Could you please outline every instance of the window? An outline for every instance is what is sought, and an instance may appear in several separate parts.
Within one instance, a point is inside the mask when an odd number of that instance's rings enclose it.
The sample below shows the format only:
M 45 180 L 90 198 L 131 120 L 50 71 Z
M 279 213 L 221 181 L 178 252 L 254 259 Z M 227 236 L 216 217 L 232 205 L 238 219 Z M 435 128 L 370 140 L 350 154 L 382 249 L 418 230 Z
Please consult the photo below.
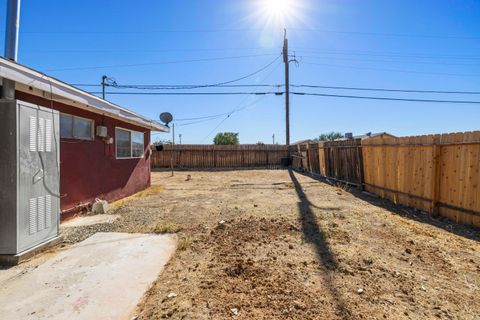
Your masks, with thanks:
M 60 136 L 63 138 L 73 138 L 73 118 L 71 115 L 67 115 L 62 113 L 60 116 Z
M 132 132 L 132 157 L 142 157 L 144 152 L 144 134 L 139 132 Z
M 139 158 L 143 157 L 144 151 L 144 135 L 142 132 L 138 132 L 119 128 L 116 128 L 116 158 Z
M 89 140 L 93 140 L 93 120 L 83 118 L 67 114 L 61 113 L 60 118 L 60 134 L 61 138 L 69 138 Z
M 116 131 L 116 154 L 117 158 L 130 158 L 131 156 L 131 150 L 130 131 L 123 130 L 117 128 Z

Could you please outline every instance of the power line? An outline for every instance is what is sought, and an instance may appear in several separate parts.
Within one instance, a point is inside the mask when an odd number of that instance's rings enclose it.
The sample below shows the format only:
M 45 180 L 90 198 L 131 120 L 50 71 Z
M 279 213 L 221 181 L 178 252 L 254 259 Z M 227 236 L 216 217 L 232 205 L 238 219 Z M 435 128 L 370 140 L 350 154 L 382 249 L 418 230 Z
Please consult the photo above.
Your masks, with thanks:
M 285 93 L 283 92 L 267 91 L 269 92 L 106 92 L 106 94 L 111 95 L 282 95 Z M 88 92 L 91 94 L 102 94 L 102 92 Z
M 339 30 L 332 30 L 309 28 L 289 28 L 293 30 L 306 31 L 311 31 L 323 33 L 331 33 L 340 34 L 357 35 L 370 36 L 393 37 L 400 37 L 421 38 L 425 38 L 448 39 L 455 39 L 470 40 L 479 39 L 479 37 L 464 36 L 450 35 L 431 35 L 419 34 L 397 33 L 392 33 L 370 32 L 359 31 Z
M 147 49 L 143 50 L 121 49 L 114 49 L 104 50 L 100 49 L 96 50 L 30 50 L 23 54 L 32 53 L 63 53 L 61 54 L 70 53 L 80 53 L 84 54 L 89 53 L 106 53 L 110 54 L 115 53 L 155 53 L 178 52 L 210 52 L 233 51 L 249 51 L 253 50 L 258 51 L 268 51 L 282 49 L 275 47 L 270 48 L 252 47 L 248 48 L 248 47 L 234 47 L 230 48 L 193 48 L 163 49 Z
M 324 89 L 347 90 L 370 91 L 387 92 L 391 92 L 414 93 L 421 93 L 444 94 L 468 94 L 475 95 L 480 94 L 480 91 L 452 91 L 430 90 L 404 89 L 399 89 L 377 88 L 353 87 L 333 86 L 311 85 L 291 85 L 292 87 L 305 88 L 319 88 Z
M 206 122 L 215 120 L 221 117 L 216 117 L 214 118 L 206 119 L 202 120 L 194 121 L 186 123 L 183 123 L 176 126 L 181 127 L 192 125 L 193 125 Z
M 264 86 L 262 85 L 229 85 L 229 84 L 243 80 L 253 76 L 263 71 L 268 68 L 273 64 L 279 59 L 281 55 L 279 55 L 272 61 L 266 65 L 255 71 L 244 76 L 230 80 L 212 84 L 192 85 L 118 85 L 116 82 L 112 84 L 107 84 L 107 86 L 115 88 L 119 88 L 124 89 L 124 88 L 133 89 L 156 90 L 163 89 L 194 89 L 198 88 L 219 87 L 253 87 Z M 104 86 L 97 84 L 71 84 L 73 85 L 91 87 Z
M 215 120 L 221 117 L 217 117 L 215 118 L 207 119 L 195 121 L 190 122 L 186 123 L 178 124 L 176 122 L 179 120 L 175 120 L 175 128 L 176 127 L 181 127 L 193 125 L 206 122 Z M 155 120 L 153 120 L 156 122 L 159 122 Z
M 258 103 L 263 97 L 259 97 L 257 100 L 240 108 L 238 108 L 238 107 L 230 112 L 220 123 L 212 129 L 209 133 L 202 141 L 203 142 L 204 141 L 216 130 L 229 118 L 235 113 L 239 112 L 245 109 Z M 242 101 L 239 105 L 240 105 L 244 102 Z
M 246 96 L 239 104 L 236 108 L 232 109 L 220 123 L 216 126 L 206 135 L 202 141 L 203 142 L 216 130 L 233 114 L 242 110 L 243 110 L 248 107 L 248 105 L 241 108 L 239 107 L 247 100 L 248 96 Z M 261 80 L 264 81 L 270 77 L 273 72 L 282 64 L 280 63 L 279 63 Z M 256 103 L 261 99 L 259 99 L 254 103 Z
M 198 85 L 184 86 L 178 87 L 175 88 L 181 89 L 194 89 L 199 88 L 218 87 L 223 86 L 249 78 L 265 70 L 275 63 L 280 57 L 282 55 L 280 55 L 277 57 L 272 61 L 266 65 L 255 71 L 244 76 L 231 80 L 221 82 L 212 84 Z M 118 85 L 116 84 L 112 86 L 118 88 L 127 88 L 146 89 L 144 88 L 151 89 L 155 89 L 155 87 L 148 86 L 146 87 L 136 86 L 128 85 L 130 86 L 122 85 Z M 165 87 L 161 89 L 169 89 L 174 88 L 176 87 Z
M 176 64 L 198 62 L 219 61 L 228 60 L 248 58 L 252 58 L 266 56 L 274 56 L 277 54 L 257 54 L 255 55 L 246 55 L 238 56 L 222 57 L 208 58 L 198 59 L 180 60 L 160 62 L 143 63 L 133 64 L 108 65 L 102 66 L 77 67 L 50 69 L 45 70 L 46 72 L 61 71 L 86 70 L 104 69 L 113 68 L 120 68 L 133 67 L 146 66 L 161 65 Z
M 229 112 L 217 115 L 209 118 L 205 117 L 199 117 L 199 119 L 202 118 L 207 118 L 207 119 L 200 120 L 187 123 L 180 124 L 176 124 L 176 127 L 182 127 L 206 122 L 215 120 L 219 118 L 224 115 L 228 116 L 220 122 L 208 135 L 205 139 L 214 131 L 225 121 L 230 117 L 233 113 L 241 111 L 249 107 L 258 103 L 263 97 L 259 97 L 258 99 L 250 104 L 244 106 L 244 107 L 240 108 L 236 108 L 234 112 Z M 179 120 L 175 120 L 175 122 L 183 120 L 181 119 L 177 119 Z M 151 135 L 155 135 L 155 132 L 154 134 Z M 191 118 L 194 119 L 196 118 Z M 155 121 L 157 120 L 152 120 Z
M 225 85 L 209 85 L 187 84 L 182 85 L 178 84 L 170 84 L 172 85 L 164 84 L 160 84 L 156 85 L 152 84 L 145 85 L 140 84 L 136 85 L 123 85 L 109 86 L 115 89 L 123 89 L 127 88 L 143 90 L 176 90 L 191 89 L 207 87 L 226 88 L 240 88 L 263 87 L 277 88 L 285 86 L 284 84 L 247 84 Z M 71 84 L 72 86 L 85 87 L 101 87 L 101 84 Z
M 361 99 L 376 100 L 391 101 L 410 102 L 433 103 L 467 104 L 480 104 L 480 101 L 449 100 L 425 99 L 394 98 L 384 97 L 361 96 L 347 95 L 337 95 L 316 93 L 294 92 L 290 93 L 295 95 L 310 96 L 314 96 L 336 98 Z M 228 119 L 235 113 L 243 110 L 250 106 L 257 104 L 263 97 L 261 97 L 250 104 L 246 105 L 241 108 L 236 107 L 231 112 L 216 115 L 196 118 L 190 118 L 193 119 L 200 119 L 204 118 L 203 120 L 193 121 L 192 122 L 178 125 L 176 126 L 179 127 L 188 126 L 215 120 L 219 118 L 224 115 L 227 116 L 219 122 L 205 137 L 202 141 L 203 142 L 216 130 Z M 245 100 L 245 99 L 240 102 L 239 107 Z M 183 120 L 180 119 L 176 121 Z
M 207 88 L 241 88 L 264 87 L 275 88 L 284 86 L 279 84 L 265 85 L 248 84 L 240 85 L 224 85 L 220 84 L 200 85 L 190 85 L 185 85 L 115 85 L 110 87 L 117 89 L 126 89 L 149 90 L 185 90 Z M 244 77 L 237 80 L 229 81 L 231 82 L 240 81 L 249 77 Z M 257 74 L 258 72 L 254 73 Z
M 441 75 L 451 76 L 474 77 L 479 77 L 480 75 L 478 74 L 461 74 L 453 73 L 431 72 L 426 72 L 409 70 L 393 69 L 378 68 L 364 67 L 360 67 L 348 65 L 335 65 L 324 63 L 315 63 L 302 61 L 303 64 L 322 66 L 338 68 L 356 69 L 361 70 L 368 70 L 379 71 L 394 72 L 409 73 L 418 74 Z
M 344 98 L 370 99 L 377 100 L 399 101 L 420 102 L 434 102 L 441 103 L 464 104 L 480 104 L 480 101 L 454 100 L 423 99 L 405 98 L 376 97 L 359 96 L 349 95 L 338 95 L 318 93 L 298 92 L 293 92 L 291 93 L 296 95 L 315 96 L 333 97 Z M 135 95 L 260 95 L 266 96 L 269 95 L 275 95 L 279 96 L 285 94 L 285 92 L 192 92 L 124 92 L 115 92 L 106 94 L 110 94 Z M 101 94 L 98 92 L 94 94 Z
M 324 57 L 316 55 L 299 55 L 300 58 L 307 58 L 316 59 L 325 61 L 326 59 L 330 60 L 349 61 L 369 62 L 390 63 L 413 64 L 433 65 L 460 66 L 478 66 L 478 62 L 474 63 L 461 63 L 441 62 L 419 61 L 411 61 L 391 60 L 369 59 L 348 58 L 328 57 Z
M 306 84 L 290 84 L 291 87 L 304 88 L 317 88 L 322 89 L 343 90 L 366 91 L 391 92 L 412 93 L 443 94 L 455 94 L 476 95 L 480 94 L 480 91 L 431 90 L 411 89 L 383 88 L 356 87 L 344 86 L 313 85 Z M 281 88 L 286 86 L 283 84 L 249 84 L 227 85 L 199 85 L 187 84 L 183 85 L 177 84 L 166 85 L 162 84 L 156 85 L 153 84 L 147 85 L 138 84 L 140 85 L 124 85 L 112 86 L 112 88 L 132 88 L 142 90 L 180 90 L 206 87 L 225 88 L 251 88 L 260 87 Z M 71 84 L 75 86 L 101 87 L 101 84 Z
M 194 121 L 178 125 L 176 125 L 180 127 L 202 123 L 215 120 L 223 116 L 227 116 L 218 124 L 210 132 L 202 141 L 204 141 L 227 120 L 230 116 L 236 112 L 239 112 L 259 102 L 264 97 L 260 97 L 255 101 L 240 108 L 240 107 L 246 100 L 248 97 L 247 95 L 236 107 L 229 112 L 213 115 L 200 117 L 192 118 L 177 119 L 176 121 L 198 120 L 199 121 Z M 263 80 L 265 80 L 277 69 L 280 64 L 276 64 L 278 65 L 274 68 L 273 68 Z
M 40 34 L 65 34 L 69 35 L 76 34 L 85 34 L 89 35 L 98 34 L 141 34 L 152 33 L 150 34 L 159 33 L 210 33 L 233 32 L 260 31 L 264 31 L 261 29 L 200 29 L 182 30 L 165 29 L 161 30 L 94 30 L 82 30 L 60 31 L 41 30 L 39 31 L 20 31 L 21 34 L 29 34 L 33 35 Z
M 460 60 L 480 60 L 480 56 L 476 55 L 435 55 L 420 53 L 410 53 L 391 51 L 373 51 L 351 50 L 336 50 L 328 49 L 330 50 L 315 48 L 301 48 L 297 47 L 297 48 L 290 50 L 290 52 L 307 52 L 320 54 L 337 55 L 369 56 L 392 57 L 404 57 L 408 58 L 429 59 L 440 59 L 445 60 L 449 59 Z
M 414 102 L 437 103 L 463 104 L 480 104 L 480 101 L 453 100 L 424 99 L 404 98 L 377 97 L 369 96 L 345 95 L 337 95 L 331 94 L 315 93 L 295 92 L 291 92 L 292 94 L 306 96 L 319 96 L 323 97 L 342 98 L 359 99 L 380 100 L 391 101 Z
M 333 97 L 344 98 L 370 99 L 377 100 L 401 101 L 418 102 L 435 102 L 442 103 L 465 104 L 480 104 L 480 101 L 456 100 L 423 99 L 405 98 L 376 97 L 359 96 L 349 95 L 338 95 L 318 93 L 298 92 L 293 92 L 291 93 L 296 95 L 315 96 Z M 262 96 L 273 95 L 279 96 L 285 94 L 285 92 L 112 92 L 114 93 L 107 92 L 107 94 L 134 95 L 248 95 L 264 95 Z M 101 94 L 101 92 L 94 92 L 91 94 Z
M 223 113 L 209 116 L 197 117 L 193 118 L 175 119 L 175 123 L 179 122 L 188 121 L 194 121 L 192 122 L 191 123 L 199 123 L 201 122 L 214 120 L 228 114 L 228 112 Z M 179 125 L 186 125 L 191 124 L 189 123 Z M 153 121 L 158 121 L 155 119 L 150 119 Z
M 223 113 L 214 115 L 198 117 L 191 118 L 175 119 L 175 122 L 187 121 L 198 120 L 213 118 L 215 118 L 223 116 L 229 113 L 227 112 Z
M 37 30 L 33 31 L 25 30 L 19 31 L 23 34 L 28 34 L 32 35 L 41 34 L 86 34 L 90 35 L 95 34 L 142 34 L 149 33 L 153 34 L 158 33 L 211 33 L 234 32 L 251 32 L 264 31 L 263 29 L 249 28 L 243 28 L 231 29 L 219 28 L 217 29 L 214 28 L 210 29 L 181 29 L 177 30 L 173 29 L 143 30 L 73 30 L 67 31 Z M 341 30 L 310 28 L 291 28 L 289 29 L 305 32 L 314 32 L 339 34 L 386 37 L 398 37 L 421 38 L 446 39 L 455 39 L 468 40 L 479 39 L 479 37 L 454 35 L 439 35 L 412 33 L 398 33 L 376 32 L 363 31 Z
M 291 87 L 302 88 L 317 88 L 322 89 L 343 90 L 366 91 L 391 92 L 408 93 L 446 94 L 456 94 L 475 95 L 479 95 L 480 91 L 459 91 L 437 90 L 406 89 L 373 88 L 363 87 L 335 86 L 319 85 L 297 84 L 290 84 Z M 122 87 L 143 90 L 181 90 L 192 89 L 189 87 L 195 85 L 119 85 L 118 87 Z M 283 84 L 271 84 L 267 85 L 261 84 L 246 84 L 242 85 L 212 85 L 208 87 L 223 88 L 251 88 L 260 87 L 281 88 L 286 86 Z M 82 86 L 99 87 L 102 85 L 92 84 L 89 85 L 85 84 L 71 84 L 75 86 Z M 207 87 L 207 86 L 199 85 L 195 88 Z M 118 86 L 112 86 L 114 89 Z

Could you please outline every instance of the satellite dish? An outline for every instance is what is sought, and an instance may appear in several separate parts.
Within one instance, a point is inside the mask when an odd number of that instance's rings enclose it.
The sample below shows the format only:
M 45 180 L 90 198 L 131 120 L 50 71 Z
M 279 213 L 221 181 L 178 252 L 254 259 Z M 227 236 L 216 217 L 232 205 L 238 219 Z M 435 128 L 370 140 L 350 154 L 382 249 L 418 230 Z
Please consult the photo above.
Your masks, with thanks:
M 167 112 L 165 112 L 160 114 L 160 120 L 165 123 L 165 125 L 169 126 L 168 125 L 169 123 L 173 121 L 173 117 L 171 113 Z

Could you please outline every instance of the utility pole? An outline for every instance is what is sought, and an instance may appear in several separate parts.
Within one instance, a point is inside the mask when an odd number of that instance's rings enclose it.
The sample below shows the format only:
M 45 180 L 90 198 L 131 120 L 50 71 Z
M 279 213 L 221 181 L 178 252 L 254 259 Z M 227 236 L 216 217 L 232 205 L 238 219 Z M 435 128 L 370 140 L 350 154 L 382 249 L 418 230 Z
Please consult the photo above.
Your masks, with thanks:
M 108 77 L 105 75 L 103 75 L 102 78 L 102 84 L 101 82 L 102 88 L 102 97 L 105 101 L 106 94 L 106 90 L 107 82 Z
M 275 135 L 273 132 L 272 139 L 272 144 L 275 144 Z
M 289 63 L 288 42 L 287 35 L 287 31 L 288 30 L 284 29 L 284 38 L 283 55 L 283 59 L 285 67 L 285 93 L 286 101 L 285 99 L 286 106 L 285 104 L 286 110 L 285 108 L 286 114 L 286 142 L 287 148 L 290 144 L 290 133 L 289 110 L 289 106 L 290 102 L 289 95 Z
M 170 158 L 171 168 L 171 175 L 173 178 L 174 174 L 174 163 L 173 158 L 175 142 L 175 126 L 176 125 L 172 124 L 172 142 Z
M 182 134 L 179 134 L 179 143 L 181 146 L 182 143 L 182 139 L 181 141 L 182 137 Z

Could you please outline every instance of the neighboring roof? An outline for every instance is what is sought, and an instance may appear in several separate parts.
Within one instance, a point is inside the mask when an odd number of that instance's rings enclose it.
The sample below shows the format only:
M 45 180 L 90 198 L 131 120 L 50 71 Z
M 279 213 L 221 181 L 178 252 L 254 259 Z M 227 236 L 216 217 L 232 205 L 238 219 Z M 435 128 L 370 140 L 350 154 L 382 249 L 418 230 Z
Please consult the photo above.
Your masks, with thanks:
M 393 135 L 386 132 L 380 132 L 378 133 L 369 133 L 362 135 L 355 136 L 352 138 L 357 139 L 366 139 L 378 137 L 385 136 L 385 135 L 391 137 L 395 138 L 396 136 Z
M 313 143 L 314 141 L 310 139 L 306 139 L 308 140 L 303 140 L 297 141 L 293 143 L 289 144 L 292 145 L 296 145 L 309 143 Z
M 154 131 L 168 132 L 169 128 L 166 126 L 151 120 L 139 114 L 102 99 L 98 97 L 59 80 L 48 76 L 38 71 L 4 58 L 0 57 L 0 77 L 12 80 L 18 83 L 62 97 L 72 101 L 80 103 L 88 106 L 88 110 L 96 113 L 108 115 L 114 118 L 120 119 Z

